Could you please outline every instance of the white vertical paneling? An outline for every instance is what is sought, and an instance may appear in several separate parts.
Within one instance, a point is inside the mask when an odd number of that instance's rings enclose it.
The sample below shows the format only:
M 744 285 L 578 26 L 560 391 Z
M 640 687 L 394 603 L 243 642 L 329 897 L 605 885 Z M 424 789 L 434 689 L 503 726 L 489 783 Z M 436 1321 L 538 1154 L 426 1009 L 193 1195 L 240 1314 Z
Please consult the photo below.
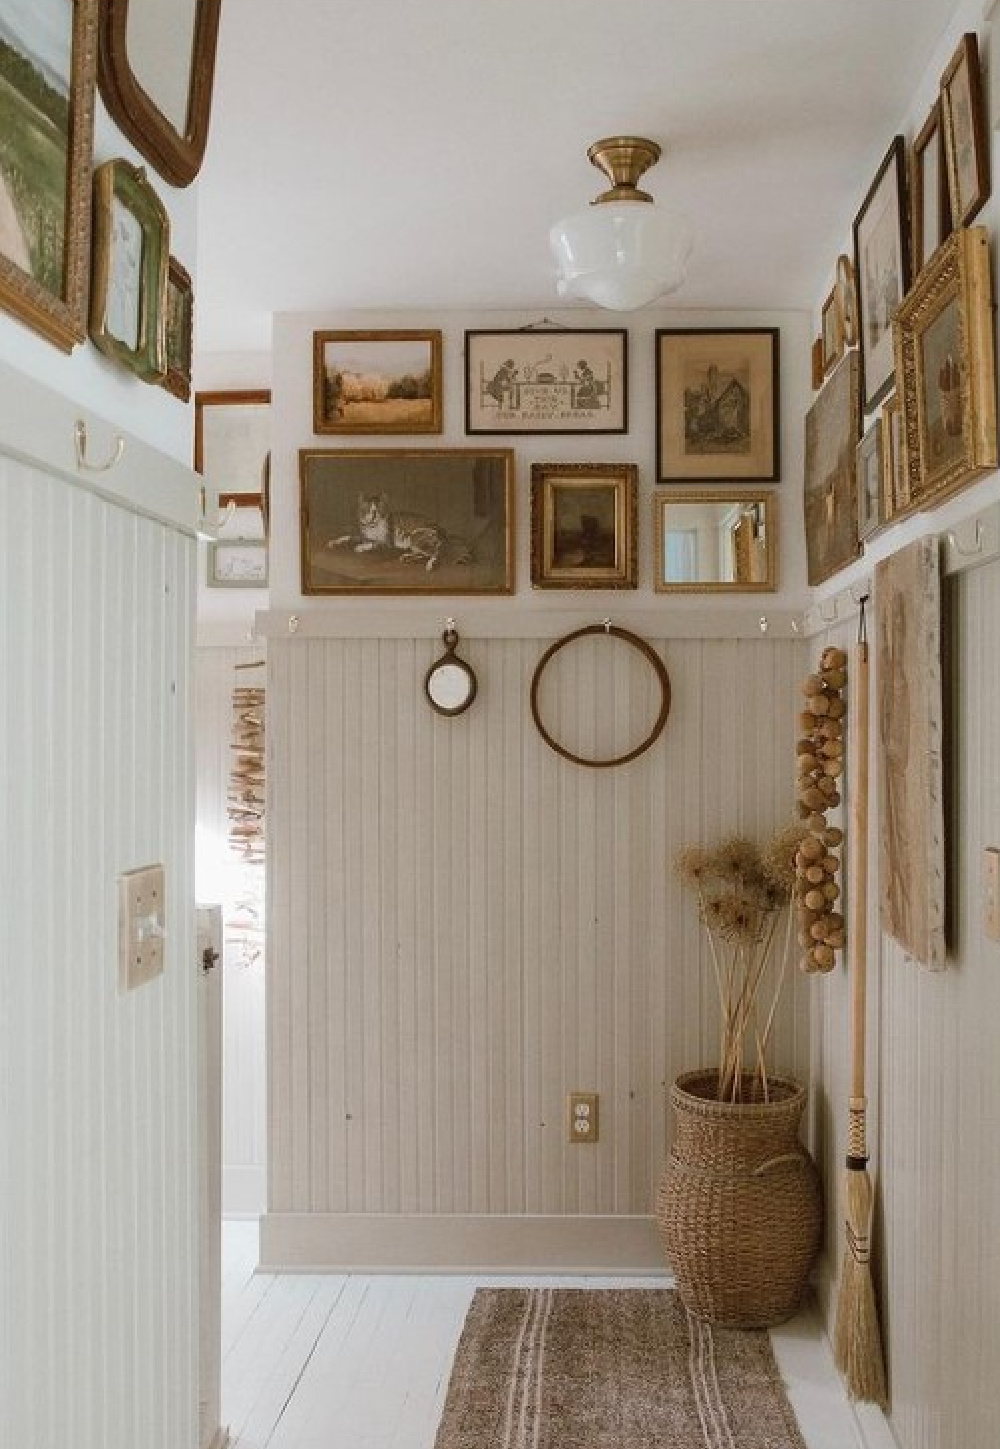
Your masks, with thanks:
M 869 1142 L 878 1198 L 875 1239 L 893 1432 L 904 1449 L 991 1449 L 996 1441 L 996 1386 L 1000 1381 L 1000 1163 L 994 1146 L 1000 1113 L 1000 1076 L 995 1025 L 1000 1018 L 1000 949 L 982 930 L 982 850 L 1000 843 L 1000 771 L 996 722 L 1000 693 L 995 624 L 1000 616 L 1000 568 L 992 564 L 945 581 L 948 887 L 950 900 L 947 969 L 935 974 L 908 960 L 894 942 L 877 931 L 877 851 L 871 851 L 869 954 Z M 822 1162 L 832 1185 L 842 1177 L 848 1085 L 848 982 L 841 971 L 823 981 L 816 997 L 815 1098 L 822 1103 Z M 844 1234 L 840 1211 L 829 1213 L 827 1241 L 831 1281 L 839 1270 Z M 875 799 L 879 752 L 873 747 L 871 785 Z M 849 647 L 851 630 L 834 640 Z
M 258 1214 L 263 1210 L 265 1191 L 265 1119 L 264 960 L 247 964 L 240 952 L 230 950 L 224 953 L 223 1209 L 228 1214 Z M 196 884 L 198 901 L 228 903 L 234 899 L 236 885 L 234 860 L 228 846 L 227 796 L 232 766 L 233 690 L 237 685 L 263 685 L 264 671 L 236 669 L 264 658 L 261 644 L 234 647 L 202 647 L 195 650 L 195 737 L 197 792 L 196 823 Z
M 104 1449 L 138 1443 L 157 1449 L 195 1448 L 197 1437 L 196 1019 L 192 850 L 194 783 L 190 721 L 195 541 L 4 456 L 0 461 L 0 781 L 4 805 L 0 913 L 3 924 L 0 1026 L 3 1143 L 0 1227 L 5 1317 L 0 1435 L 2 1443 Z M 116 876 L 123 870 L 159 860 L 166 866 L 167 969 L 155 982 L 125 996 L 118 993 Z
M 681 845 L 738 830 L 764 832 L 782 823 L 791 809 L 794 709 L 804 650 L 796 641 L 659 641 L 674 687 L 666 733 L 649 752 L 620 769 L 586 769 L 558 758 L 535 732 L 528 706 L 529 682 L 543 646 L 532 640 L 467 640 L 464 651 L 479 672 L 480 696 L 465 716 L 441 719 L 423 701 L 421 680 L 435 653 L 425 640 L 312 639 L 269 642 L 269 1205 L 271 1213 L 649 1214 L 664 1153 L 666 1117 L 663 1087 L 678 1071 L 712 1058 L 716 1026 L 712 990 L 693 903 L 672 876 L 671 859 Z M 614 739 L 639 739 L 656 713 L 650 670 L 638 655 L 598 638 L 571 650 L 548 701 L 547 725 L 580 752 L 608 751 Z M 808 1063 L 808 982 L 793 981 L 777 1044 L 777 1065 L 804 1074 Z M 601 1092 L 601 1142 L 591 1150 L 566 1143 L 565 1097 L 574 1088 Z

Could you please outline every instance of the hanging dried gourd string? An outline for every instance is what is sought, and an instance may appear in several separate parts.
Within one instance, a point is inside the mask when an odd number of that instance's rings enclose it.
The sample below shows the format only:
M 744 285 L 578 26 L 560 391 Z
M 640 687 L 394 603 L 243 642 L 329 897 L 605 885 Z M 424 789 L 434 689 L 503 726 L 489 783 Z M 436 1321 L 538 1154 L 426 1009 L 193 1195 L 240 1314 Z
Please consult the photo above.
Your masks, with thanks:
M 264 708 L 265 692 L 263 687 L 237 686 L 233 692 L 233 714 L 232 747 L 235 757 L 231 772 L 228 800 L 228 814 L 230 822 L 229 843 L 232 850 L 247 864 L 262 865 L 264 860 L 264 821 L 265 799 Z
M 843 830 L 827 823 L 826 812 L 841 804 L 838 782 L 844 770 L 846 704 L 843 693 L 847 680 L 847 655 L 839 648 L 829 647 L 821 655 L 818 672 L 809 675 L 802 684 L 806 705 L 798 720 L 802 733 L 797 746 L 798 812 L 808 830 L 797 850 L 795 892 L 798 914 L 798 940 L 803 953 L 799 964 L 805 973 L 828 972 L 834 968 L 837 951 L 843 949 L 847 940 L 843 913 L 836 908 L 841 892 L 836 879 L 841 864 L 837 852 L 843 841 Z

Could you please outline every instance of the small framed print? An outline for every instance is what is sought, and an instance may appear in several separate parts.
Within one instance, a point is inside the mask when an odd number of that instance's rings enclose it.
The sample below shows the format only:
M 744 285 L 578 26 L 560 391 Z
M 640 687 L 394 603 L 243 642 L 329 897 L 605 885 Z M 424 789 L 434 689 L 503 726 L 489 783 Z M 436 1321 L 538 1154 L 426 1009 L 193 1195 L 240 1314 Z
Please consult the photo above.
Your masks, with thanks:
M 623 329 L 561 329 L 553 331 L 521 330 L 465 331 L 465 405 L 467 434 L 526 434 L 623 433 L 627 431 L 627 332 Z
M 440 433 L 442 429 L 442 335 L 440 331 L 326 331 L 313 333 L 314 433 L 321 434 L 378 435 Z
M 882 483 L 884 521 L 889 522 L 909 511 L 909 496 L 905 450 L 905 433 L 903 427 L 902 412 L 898 392 L 893 392 L 884 402 L 881 409 L 883 478 Z
M 893 386 L 894 368 L 892 318 L 910 285 L 909 229 L 906 222 L 905 146 L 902 136 L 896 136 L 883 159 L 853 224 L 855 267 L 858 291 L 861 408 L 869 413 Z
M 656 405 L 657 475 L 659 482 L 774 480 L 780 476 L 779 329 L 749 329 L 661 329 L 656 332 Z
M 822 320 L 821 333 L 823 352 L 823 372 L 824 376 L 834 367 L 844 352 L 844 333 L 839 292 L 836 285 L 831 291 L 822 308 Z
M 170 256 L 168 266 L 166 298 L 164 316 L 164 339 L 166 358 L 166 373 L 161 385 L 173 395 L 186 402 L 190 399 L 192 370 L 193 332 L 193 293 L 191 276 L 177 259 Z
M 531 465 L 532 530 L 532 586 L 544 589 L 632 589 L 636 587 L 636 525 L 637 465 L 628 464 L 543 464 Z
M 845 254 L 839 254 L 836 265 L 836 285 L 844 343 L 846 347 L 856 346 L 858 341 L 858 305 L 856 279 L 854 266 L 850 258 Z
M 885 523 L 884 490 L 883 425 L 879 416 L 862 438 L 857 449 L 858 538 L 863 541 L 872 535 Z
M 209 544 L 208 559 L 208 586 L 215 588 L 265 588 L 268 582 L 268 569 L 267 546 L 263 539 L 215 540 Z
M 822 335 L 814 340 L 811 350 L 811 377 L 812 387 L 815 392 L 823 385 L 824 375 L 823 350 L 823 339 Z
M 967 33 L 963 37 L 941 80 L 941 110 L 951 212 L 955 225 L 967 226 L 978 213 L 990 195 L 988 145 L 985 125 L 977 38 L 975 33 Z
M 166 301 L 169 252 L 169 219 L 165 208 L 143 170 L 120 158 L 99 165 L 94 174 L 94 222 L 93 281 L 90 306 L 90 334 L 96 346 L 109 357 L 147 382 L 162 382 L 166 373 L 164 310 Z
M 911 171 L 911 238 L 913 270 L 915 276 L 951 231 L 951 216 L 941 117 L 941 103 L 937 99 L 914 142 Z

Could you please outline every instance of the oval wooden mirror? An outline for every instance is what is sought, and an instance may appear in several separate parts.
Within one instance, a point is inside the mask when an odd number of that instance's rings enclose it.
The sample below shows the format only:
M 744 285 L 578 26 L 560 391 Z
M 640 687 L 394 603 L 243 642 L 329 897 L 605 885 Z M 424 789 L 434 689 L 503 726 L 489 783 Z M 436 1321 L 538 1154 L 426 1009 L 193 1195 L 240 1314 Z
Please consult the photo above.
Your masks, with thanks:
M 98 79 L 103 98 L 116 124 L 169 183 L 186 187 L 200 171 L 208 135 L 221 0 L 100 0 Z

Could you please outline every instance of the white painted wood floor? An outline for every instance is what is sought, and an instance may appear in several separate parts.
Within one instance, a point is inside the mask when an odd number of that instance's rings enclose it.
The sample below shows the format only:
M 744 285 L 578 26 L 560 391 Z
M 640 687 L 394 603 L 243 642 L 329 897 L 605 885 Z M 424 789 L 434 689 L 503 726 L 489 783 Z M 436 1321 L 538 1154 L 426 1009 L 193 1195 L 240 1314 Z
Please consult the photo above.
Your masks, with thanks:
M 227 1220 L 223 1232 L 223 1351 L 222 1422 L 229 1427 L 233 1449 L 432 1449 L 458 1337 L 475 1287 L 496 1284 L 503 1286 L 667 1287 L 670 1278 L 501 1277 L 313 1274 L 277 1275 L 256 1273 L 258 1238 L 256 1222 Z M 809 1449 L 857 1449 L 866 1442 L 840 1384 L 816 1316 L 809 1311 L 772 1333 L 776 1355 Z M 867 1414 L 868 1444 L 874 1446 Z

